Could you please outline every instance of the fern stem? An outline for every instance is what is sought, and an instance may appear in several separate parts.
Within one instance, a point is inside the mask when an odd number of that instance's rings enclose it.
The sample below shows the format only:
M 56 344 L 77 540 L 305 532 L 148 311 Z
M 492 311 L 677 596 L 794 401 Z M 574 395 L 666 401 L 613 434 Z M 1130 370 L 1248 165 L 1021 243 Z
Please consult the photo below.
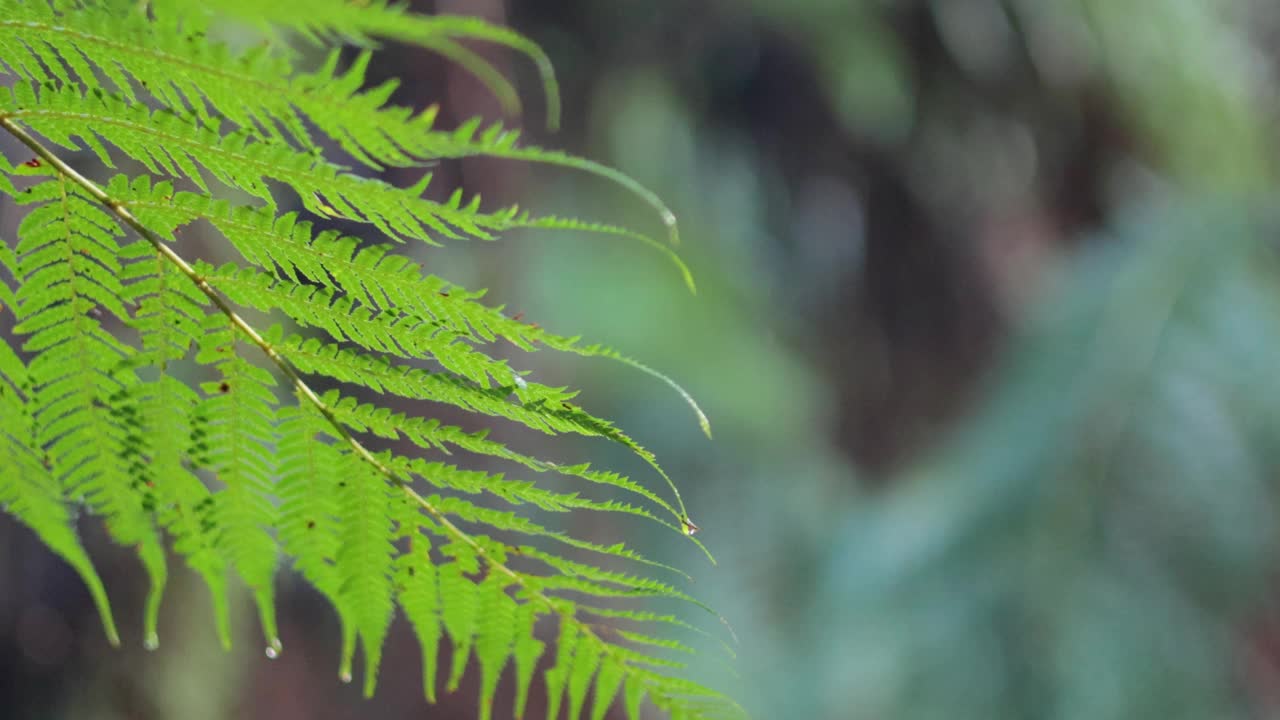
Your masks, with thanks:
M 289 361 L 233 308 L 229 302 L 188 262 L 134 216 L 122 202 L 112 197 L 91 180 L 75 170 L 7 115 L 0 115 L 0 126 L 69 180 L 76 184 L 155 248 L 157 252 L 176 267 L 226 316 L 233 326 L 255 344 L 288 379 L 295 392 L 316 408 L 357 457 L 368 463 L 400 489 L 412 501 L 429 515 L 457 541 L 466 545 L 491 569 L 501 573 L 527 592 L 531 601 L 536 601 L 564 622 L 575 622 L 580 632 L 597 638 L 603 652 L 612 656 L 623 666 L 627 666 L 626 658 L 618 656 L 612 645 L 599 636 L 588 622 L 566 612 L 545 593 L 530 586 L 524 577 L 491 556 L 484 546 L 455 524 L 438 508 L 414 489 L 411 482 L 374 456 L 335 415 L 333 411 L 307 383 Z M 692 525 L 685 516 L 683 522 Z M 713 614 L 717 613 L 697 603 Z

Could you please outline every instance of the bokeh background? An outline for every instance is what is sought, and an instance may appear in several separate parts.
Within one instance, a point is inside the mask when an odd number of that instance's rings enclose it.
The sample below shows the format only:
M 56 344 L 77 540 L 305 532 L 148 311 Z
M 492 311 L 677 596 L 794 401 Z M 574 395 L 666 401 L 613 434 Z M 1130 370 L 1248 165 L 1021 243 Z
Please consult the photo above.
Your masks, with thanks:
M 585 407 L 617 422 L 665 462 L 719 564 L 713 567 L 683 539 L 587 516 L 573 520 L 575 533 L 629 542 L 692 573 L 695 593 L 726 616 L 738 643 L 712 617 L 693 672 L 738 697 L 756 718 L 878 719 L 953 718 L 1280 718 L 1280 209 L 1275 202 L 1280 5 L 1258 0 L 442 0 L 415 8 L 483 16 L 527 33 L 556 63 L 566 110 L 560 133 L 546 133 L 534 70 L 509 53 L 483 49 L 524 91 L 526 139 L 616 165 L 662 195 L 681 218 L 683 253 L 700 285 L 693 297 L 667 263 L 639 245 L 568 234 L 531 233 L 419 253 L 432 271 L 473 288 L 546 327 L 609 344 L 677 378 L 702 402 L 716 430 L 709 442 L 678 397 L 647 377 L 608 363 L 540 354 L 519 359 L 546 383 L 580 386 Z M 144 652 L 136 624 L 146 583 L 129 552 L 111 547 L 93 518 L 80 524 L 133 642 L 110 650 L 78 579 L 9 519 L 0 516 L 0 718 L 472 718 L 475 678 L 433 708 L 422 702 L 417 646 L 401 619 L 393 629 L 375 699 L 337 681 L 337 621 L 318 596 L 282 574 L 282 657 L 267 661 L 252 613 L 240 602 L 233 651 L 218 648 L 204 591 L 193 574 L 174 572 L 158 652 Z M 586 176 L 479 158 L 438 165 L 438 187 L 459 183 L 489 200 L 661 231 L 657 217 L 633 198 Z M 390 45 L 371 74 L 404 79 L 395 101 L 417 107 L 439 101 L 447 118 L 501 117 L 496 100 L 470 76 L 427 53 Z M 584 458 L 657 480 L 608 445 L 537 442 L 504 429 L 502 437 L 549 456 Z M 10 236 L 17 215 L 3 205 L 0 226 Z

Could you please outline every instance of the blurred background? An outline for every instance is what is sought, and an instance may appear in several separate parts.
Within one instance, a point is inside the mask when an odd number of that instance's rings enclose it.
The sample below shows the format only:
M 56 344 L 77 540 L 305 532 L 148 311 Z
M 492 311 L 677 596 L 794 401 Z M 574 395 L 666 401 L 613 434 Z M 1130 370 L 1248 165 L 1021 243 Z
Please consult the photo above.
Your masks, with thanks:
M 716 431 L 709 442 L 678 397 L 646 376 L 606 362 L 539 354 L 517 358 L 544 383 L 582 387 L 582 403 L 654 450 L 678 483 L 718 567 L 678 537 L 582 516 L 573 532 L 630 544 L 692 572 L 693 592 L 724 615 L 740 639 L 736 646 L 714 619 L 694 672 L 738 698 L 755 718 L 876 719 L 953 718 L 1280 718 L 1280 215 L 1275 196 L 1280 8 L 1267 0 L 444 0 L 416 9 L 480 15 L 528 34 L 556 63 L 565 105 L 561 132 L 545 132 L 534 70 L 508 52 L 481 50 L 523 88 L 526 140 L 613 164 L 656 191 L 675 209 L 699 292 L 691 296 L 666 261 L 637 244 L 542 231 L 418 253 L 429 268 L 552 330 L 606 343 L 675 377 L 704 405 Z M 402 618 L 394 625 L 375 699 L 337 681 L 338 624 L 320 597 L 281 573 L 282 657 L 267 661 L 251 611 L 239 600 L 234 651 L 218 648 L 205 590 L 191 572 L 174 572 L 157 653 L 143 651 L 137 622 L 146 586 L 139 566 L 89 518 L 80 525 L 124 622 L 125 649 L 109 649 L 79 579 L 8 518 L 0 517 L 0 716 L 7 718 L 472 718 L 476 678 L 432 708 L 422 701 L 417 645 Z M 436 188 L 459 183 L 490 201 L 662 232 L 658 218 L 637 200 L 587 176 L 478 158 L 439 164 Z M 389 46 L 371 74 L 404 79 L 395 101 L 417 107 L 438 101 L 452 122 L 477 114 L 500 118 L 497 101 L 469 75 L 424 52 Z M 503 438 L 551 457 L 591 459 L 658 487 L 641 465 L 605 444 L 541 441 L 503 428 Z M 16 216 L 4 205 L 0 227 L 11 230 Z

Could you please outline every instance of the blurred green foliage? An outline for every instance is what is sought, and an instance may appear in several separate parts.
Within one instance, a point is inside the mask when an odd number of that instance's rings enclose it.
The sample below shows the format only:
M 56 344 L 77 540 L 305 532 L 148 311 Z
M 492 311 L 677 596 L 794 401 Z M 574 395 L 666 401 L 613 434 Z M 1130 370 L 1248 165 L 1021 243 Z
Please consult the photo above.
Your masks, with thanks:
M 692 303 L 628 251 L 557 242 L 536 250 L 538 270 L 527 300 L 541 316 L 626 347 L 687 381 L 718 425 L 715 446 L 692 440 L 648 390 L 600 373 L 586 380 L 588 396 L 611 398 L 627 427 L 641 428 L 697 491 L 691 505 L 722 565 L 697 577 L 738 629 L 743 692 L 760 718 L 1144 718 L 1267 717 L 1279 712 L 1280 665 L 1274 628 L 1280 401 L 1272 375 L 1280 360 L 1280 302 L 1271 184 L 1275 181 L 1274 33 L 1280 18 L 1268 4 L 1242 1 L 1146 3 L 1107 1 L 758 2 L 743 31 L 697 16 L 710 35 L 688 42 L 737 47 L 598 68 L 594 152 L 664 191 L 681 215 L 702 294 Z M 860 471 L 856 442 L 833 424 L 849 373 L 904 372 L 859 293 L 848 315 L 814 308 L 841 296 L 840 283 L 871 284 L 876 181 L 864 153 L 906 181 L 915 209 L 946 237 L 944 253 L 974 261 L 1001 318 L 995 353 L 968 379 L 942 356 L 920 361 L 969 388 L 956 408 L 930 417 L 888 468 Z M 735 62 L 764 64 L 771 32 L 802 56 L 838 129 L 815 138 L 776 137 L 749 118 L 725 117 L 686 81 L 688 56 L 721 60 L 705 77 L 733 83 Z M 1071 194 L 1096 196 L 1097 210 L 1081 220 L 1054 206 L 1060 180 Z M 785 107 L 800 91 L 774 87 L 769 112 L 815 112 L 814 104 Z M 923 273 L 898 280 L 927 303 L 936 278 Z M 1081 147 L 1096 151 L 1082 180 L 1062 168 Z M 1104 116 L 1102 137 L 1087 138 L 1090 114 Z M 1003 233 L 1020 234 L 1020 243 L 988 244 Z M 835 137 L 826 154 L 803 146 Z M 653 332 L 622 337 L 616 327 L 645 328 Z M 1011 222 L 1030 213 L 1049 227 Z
M 1080 260 L 1012 349 L 985 404 L 931 461 L 901 479 L 894 494 L 853 512 L 830 549 L 811 611 L 844 632 L 821 635 L 815 659 L 830 692 L 822 703 L 821 717 L 1248 718 L 1249 621 L 1267 595 L 1280 538 L 1274 484 L 1280 452 L 1280 397 L 1269 379 L 1280 356 L 1280 300 L 1274 219 L 1263 223 L 1244 205 L 1207 206 L 1187 196 L 1122 222 L 1115 244 Z

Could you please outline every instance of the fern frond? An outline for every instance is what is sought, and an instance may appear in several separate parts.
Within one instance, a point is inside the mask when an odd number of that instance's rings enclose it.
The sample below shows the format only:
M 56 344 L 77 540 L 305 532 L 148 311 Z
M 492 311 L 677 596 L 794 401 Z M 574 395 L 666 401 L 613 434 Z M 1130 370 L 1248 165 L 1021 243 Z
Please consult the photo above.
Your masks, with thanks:
M 218 544 L 254 595 L 268 645 L 279 645 L 274 612 L 274 577 L 277 560 L 276 542 L 268 530 L 276 524 L 276 511 L 271 502 L 276 461 L 268 443 L 274 436 L 274 378 L 262 369 L 251 364 L 240 355 L 238 330 L 222 315 L 211 313 L 204 320 L 196 361 L 216 368 L 218 379 L 200 384 L 204 393 L 193 413 L 193 463 L 211 472 L 224 489 L 217 494 L 211 518 L 219 529 Z
M 459 59 L 483 81 L 492 78 L 492 72 L 488 67 L 477 72 L 477 64 L 454 49 L 458 40 L 479 40 L 507 47 L 527 56 L 535 64 L 547 97 L 547 125 L 553 129 L 559 125 L 559 91 L 551 61 L 539 46 L 517 33 L 473 17 L 440 15 L 426 16 L 409 12 L 384 0 L 376 0 L 354 4 L 333 0 L 324 0 L 318 3 L 306 3 L 293 0 L 272 4 L 268 9 L 243 0 L 219 0 L 196 5 L 202 9 L 211 9 L 267 25 L 292 29 L 321 44 L 326 37 L 337 37 L 354 41 L 358 44 L 371 44 L 372 38 L 381 37 L 416 45 L 439 52 L 452 59 Z M 502 97 L 503 89 L 500 84 L 487 83 Z M 188 5 L 190 0 L 179 0 L 175 4 Z
M 568 667 L 568 676 L 566 692 L 568 699 L 568 717 L 581 717 L 587 693 L 591 686 L 592 680 L 598 670 L 605 666 L 603 643 L 595 642 L 598 638 L 583 633 L 574 647 L 572 662 Z
M 522 228 L 563 230 L 637 240 L 663 254 L 677 267 L 689 288 L 695 290 L 689 270 L 671 249 L 644 235 L 613 226 L 554 217 L 535 218 L 513 207 L 490 213 L 480 212 L 478 196 L 465 203 L 460 190 L 442 204 L 421 197 L 432 179 L 429 173 L 412 187 L 403 188 L 348 173 L 346 169 L 278 142 L 256 140 L 243 130 L 222 135 L 215 119 L 202 123 L 197 118 L 165 110 L 153 110 L 99 90 L 83 91 L 74 86 L 42 86 L 38 89 L 21 82 L 11 89 L 0 89 L 0 115 L 22 122 L 61 147 L 80 150 L 77 137 L 109 167 L 114 164 L 103 140 L 146 167 L 152 173 L 188 179 L 208 193 L 208 175 L 221 183 L 247 192 L 274 207 L 280 200 L 270 191 L 271 180 L 288 186 L 310 212 L 370 224 L 393 239 L 415 239 L 435 246 L 442 239 L 493 239 L 497 232 Z
M 533 630 L 538 620 L 538 614 L 534 602 L 525 602 L 518 606 L 516 613 L 516 621 L 521 628 L 530 628 L 528 632 L 517 634 L 512 650 L 512 659 L 516 686 L 514 712 L 515 718 L 523 718 L 529 692 L 537 664 L 546 647 Z
M 478 341 L 491 341 L 500 337 L 527 351 L 542 346 L 585 356 L 611 359 L 651 375 L 675 390 L 694 412 L 704 433 L 711 436 L 710 423 L 691 395 L 669 377 L 605 345 L 582 345 L 578 339 L 557 335 L 533 324 L 521 322 L 478 302 L 483 293 L 471 293 L 434 276 L 421 274 L 417 265 L 381 246 L 359 247 L 359 240 L 330 231 L 312 235 L 310 222 L 298 222 L 296 214 L 288 213 L 277 219 L 261 209 L 244 207 L 186 192 L 175 193 L 167 182 L 152 187 L 145 175 L 131 183 L 118 175 L 107 188 L 111 195 L 169 231 L 199 218 L 213 223 L 249 261 L 265 269 L 281 268 L 294 282 L 319 281 L 349 295 L 355 302 L 374 310 L 404 309 L 421 315 L 460 335 Z M 573 229 L 584 229 L 582 223 L 569 223 Z M 596 225 L 603 232 L 615 229 Z
M 166 107 L 189 110 L 205 122 L 218 115 L 269 137 L 284 139 L 283 131 L 309 149 L 315 145 L 299 115 L 287 105 L 275 104 L 267 93 L 245 93 L 247 87 L 263 86 L 269 78 L 288 77 L 293 71 L 289 59 L 258 47 L 246 53 L 235 53 L 224 44 L 209 42 L 205 36 L 206 26 L 200 15 L 148 17 L 145 11 L 130 3 L 79 3 L 70 6 L 20 0 L 0 0 L 0 64 L 20 79 L 36 83 L 80 84 L 86 87 L 120 93 L 130 104 L 141 102 L 140 94 L 150 94 Z M 251 101 L 262 96 L 267 104 Z
M 116 237 L 120 232 L 114 221 L 67 179 L 56 177 L 41 182 L 16 196 L 22 204 L 36 204 L 22 221 L 14 271 L 20 284 L 15 299 L 16 331 L 28 337 L 22 349 L 35 354 L 27 366 L 33 426 L 32 446 L 45 454 L 44 464 L 69 498 L 86 503 L 105 518 L 113 539 L 137 550 L 151 581 L 145 623 L 148 636 L 154 632 L 160 597 L 167 578 L 162 544 L 150 513 L 155 499 L 135 474 L 140 437 L 124 408 L 133 380 L 129 374 L 112 370 L 134 351 L 105 330 L 97 318 L 105 311 L 126 320 Z
M 460 202 L 438 203 L 421 197 L 431 176 L 408 189 L 346 173 L 343 168 L 289 147 L 286 143 L 255 140 L 243 131 L 222 135 L 216 118 L 202 124 L 197 118 L 166 110 L 153 110 L 99 90 L 84 91 L 75 86 L 41 86 L 38 90 L 22 82 L 0 93 L 0 116 L 17 120 L 62 147 L 78 150 L 77 137 L 109 167 L 114 165 L 103 139 L 153 173 L 186 178 L 207 192 L 209 177 L 275 205 L 268 181 L 279 181 L 293 190 L 309 211 L 369 223 L 390 237 L 413 238 L 435 244 L 434 236 L 492 238 L 491 231 L 506 227 L 512 212 L 483 216 L 475 206 L 462 206 Z
M 453 465 L 412 459 L 408 462 L 414 473 L 424 478 L 434 486 L 470 494 L 489 493 L 513 505 L 532 505 L 551 512 L 565 512 L 584 509 L 600 512 L 617 512 L 659 522 L 663 522 L 647 510 L 615 501 L 594 501 L 571 492 L 553 491 L 539 488 L 534 482 L 511 480 L 499 474 L 465 470 Z
M 444 519 L 444 515 L 432 500 L 409 493 L 439 523 L 438 527 L 424 526 L 454 541 L 444 548 L 445 554 L 456 557 L 455 562 L 438 566 L 443 569 L 462 562 L 458 568 L 448 570 L 450 597 L 469 598 L 474 590 L 462 584 L 464 570 L 473 573 L 485 566 L 510 578 L 520 587 L 516 592 L 529 598 L 529 604 L 535 603 L 560 616 L 562 643 L 567 636 L 574 643 L 581 637 L 590 648 L 578 658 L 572 669 L 559 663 L 545 674 L 553 709 L 559 706 L 558 689 L 568 679 L 575 688 L 591 678 L 606 662 L 616 662 L 632 688 L 628 690 L 629 704 L 634 703 L 637 708 L 641 698 L 647 695 L 658 706 L 678 716 L 699 717 L 689 710 L 696 705 L 715 707 L 727 717 L 742 715 L 741 710 L 724 696 L 694 683 L 646 669 L 651 666 L 679 669 L 682 665 L 604 642 L 584 623 L 573 616 L 578 607 L 572 602 L 554 599 L 542 593 L 542 586 L 548 579 L 530 577 L 513 571 L 505 565 L 506 551 L 481 537 L 468 537 Z M 446 618 L 453 612 L 455 652 L 459 641 L 465 643 L 474 629 L 469 608 L 450 611 L 446 605 L 440 617 Z M 538 647 L 526 644 L 522 654 Z M 456 663 L 451 675 L 462 672 Z M 517 698 L 517 708 L 523 708 L 523 700 Z M 534 609 L 534 618 L 543 611 Z
M 34 446 L 35 424 L 25 389 L 29 384 L 23 363 L 6 343 L 0 343 L 0 466 L 7 469 L 0 477 L 0 506 L 33 531 L 54 552 L 65 560 L 80 576 L 89 590 L 102 620 L 104 629 L 112 645 L 119 645 L 119 638 L 105 589 L 76 533 L 58 482 Z M 9 254 L 8 246 L 0 245 L 0 253 Z M 0 283 L 0 288 L 8 289 L 7 285 Z
M 215 112 L 247 131 L 282 141 L 290 139 L 308 153 L 318 148 L 301 118 L 307 119 L 359 161 L 372 167 L 416 165 L 428 160 L 482 155 L 552 165 L 590 173 L 620 185 L 654 208 L 674 245 L 679 243 L 675 216 L 657 195 L 620 172 L 585 159 L 550 150 L 517 144 L 518 133 L 494 124 L 477 136 L 479 121 L 466 122 L 453 132 L 434 131 L 435 107 L 416 115 L 409 109 L 385 105 L 397 82 L 393 80 L 369 90 L 362 90 L 371 53 L 361 53 L 347 70 L 338 72 L 339 52 L 332 52 L 321 68 L 311 73 L 295 74 L 288 58 L 261 48 L 239 55 L 207 39 L 199 13 L 157 13 L 162 22 L 149 22 L 135 7 L 80 7 L 75 13 L 59 12 L 47 4 L 5 0 L 0 6 L 8 20 L 0 21 L 0 41 L 12 73 L 35 83 L 78 81 L 91 89 L 106 89 L 93 70 L 101 71 L 130 104 L 137 101 L 135 90 L 147 90 L 173 111 L 189 110 L 207 125 Z M 283 4 L 272 4 L 273 17 L 264 19 L 261 4 L 230 2 L 217 4 L 222 10 L 309 31 L 381 35 L 424 46 L 461 62 L 489 85 L 509 110 L 518 110 L 519 99 L 500 72 L 455 41 L 468 38 L 500 43 L 528 55 L 539 67 L 548 99 L 549 125 L 556 125 L 559 97 L 550 63 L 538 47 L 517 34 L 470 17 L 418 17 L 388 6 L 351 8 L 346 2 L 302 3 L 296 16 Z M 204 2 L 191 8 L 206 12 L 211 6 Z
M 344 639 L 355 630 L 348 596 L 343 593 L 343 579 L 336 564 L 342 539 L 341 505 L 337 496 L 345 461 L 338 446 L 329 441 L 328 425 L 324 418 L 300 398 L 297 406 L 281 408 L 277 415 L 278 438 L 277 457 L 280 473 L 275 492 L 280 501 L 276 528 L 282 551 L 294 559 L 293 567 L 336 608 Z M 344 657 L 355 649 L 353 642 L 344 642 Z
M 708 612 L 712 612 L 709 608 L 692 597 L 665 583 L 649 578 L 612 571 L 587 563 L 580 562 L 552 553 L 528 546 L 521 546 L 517 549 L 520 556 L 538 560 L 556 571 L 545 578 L 537 578 L 532 581 L 542 588 L 564 589 L 585 592 L 587 588 L 599 589 L 602 596 L 619 597 L 610 593 L 620 590 L 629 594 L 659 597 L 690 603 Z M 625 548 L 615 546 L 607 549 L 613 554 Z M 629 561 L 644 562 L 634 557 L 626 557 Z M 574 587 L 562 586 L 564 582 L 572 583 Z M 676 572 L 673 568 L 664 568 Z
M 166 366 L 185 357 L 202 335 L 202 323 L 209 303 L 190 283 L 146 242 L 135 242 L 121 249 L 120 259 L 126 261 L 122 269 L 122 279 L 126 281 L 124 296 L 138 309 L 130 315 L 130 325 L 140 334 L 141 350 L 133 359 L 133 363 Z
M 200 340 L 207 301 L 191 284 L 146 242 L 137 242 L 121 249 L 125 298 L 136 308 L 129 323 L 139 334 L 141 349 L 123 364 L 128 367 L 155 366 L 160 376 L 134 385 L 131 395 L 140 417 L 139 424 L 144 446 L 141 451 L 139 474 L 154 496 L 157 523 L 171 534 L 175 551 L 186 558 L 187 564 L 202 576 L 210 590 L 218 634 L 224 645 L 230 643 L 230 625 L 226 591 L 227 559 L 219 549 L 213 514 L 214 497 L 191 469 L 192 420 L 200 398 L 188 385 L 176 377 L 171 366 L 181 361 Z M 158 645 L 158 635 L 152 627 L 146 638 L 148 646 Z
M 278 309 L 303 326 L 321 328 L 335 341 L 346 341 L 368 350 L 404 358 L 432 358 L 445 368 L 485 390 L 494 384 L 509 385 L 516 375 L 504 361 L 491 359 L 430 320 L 400 312 L 372 312 L 324 288 L 286 283 L 254 270 L 227 265 L 217 269 L 199 262 L 195 268 L 211 286 L 224 293 L 238 304 L 267 311 Z
M 641 496 L 679 519 L 682 515 L 664 500 L 634 481 L 614 473 L 593 471 L 586 465 L 561 465 L 547 462 L 513 450 L 503 444 L 487 439 L 487 432 L 468 433 L 457 427 L 443 425 L 435 419 L 414 418 L 342 397 L 335 392 L 325 394 L 324 400 L 340 421 L 359 432 L 370 432 L 377 436 L 389 439 L 405 438 L 424 449 L 446 451 L 452 447 L 473 453 L 507 460 L 538 472 L 551 472 L 621 489 Z
M 517 602 L 506 592 L 511 583 L 498 574 L 491 573 L 479 586 L 481 598 L 478 604 L 480 623 L 476 645 L 476 656 L 481 669 L 480 690 L 480 716 L 482 720 L 489 720 L 492 715 L 491 700 L 496 693 L 499 679 L 513 652 L 516 635 L 534 634 L 533 622 L 536 618 L 519 615 Z M 517 619 L 530 624 L 517 624 Z
M 445 685 L 447 691 L 457 691 L 480 625 L 480 599 L 479 586 L 466 576 L 479 571 L 479 559 L 464 545 L 446 545 L 444 551 L 458 555 L 452 562 L 445 562 L 440 565 L 437 572 L 441 594 L 450 600 L 442 605 L 441 615 L 443 627 L 453 646 L 453 658 Z
M 400 506 L 402 515 L 400 524 L 410 538 L 408 549 L 395 560 L 395 583 L 398 603 L 411 624 L 420 644 L 423 666 L 423 686 L 426 699 L 431 703 L 436 700 L 438 654 L 443 632 L 440 616 L 441 597 L 436 576 L 436 565 L 429 553 L 430 545 L 426 536 L 418 532 L 419 516 L 417 508 L 405 503 Z
M 563 700 L 565 687 L 568 681 L 574 656 L 582 634 L 579 630 L 579 626 L 566 616 L 562 616 L 560 622 L 560 631 L 556 646 L 555 664 L 544 673 L 548 702 L 547 718 L 558 718 L 560 709 Z
M 431 158 L 461 158 L 481 155 L 485 156 L 543 164 L 576 170 L 600 177 L 616 184 L 639 198 L 654 209 L 667 232 L 671 245 L 679 245 L 679 234 L 676 216 L 658 196 L 630 177 L 618 171 L 591 161 L 564 153 L 537 147 L 518 145 L 519 131 L 505 129 L 501 124 L 495 123 L 480 131 L 481 121 L 477 118 L 460 125 L 454 132 L 421 132 L 426 128 L 416 128 L 409 124 L 395 125 L 389 120 L 384 120 L 378 127 L 389 137 L 416 157 Z M 417 118 L 417 124 L 430 126 L 434 122 L 435 110 L 433 106 Z M 686 273 L 685 282 L 692 284 L 692 278 Z
M 510 107 L 519 102 L 510 83 L 461 41 L 483 40 L 524 52 L 543 68 L 554 114 L 554 81 L 542 51 L 517 34 L 472 19 L 419 16 L 387 3 L 328 0 L 267 4 L 230 0 L 153 0 L 141 7 L 125 0 L 0 0 L 0 64 L 15 80 L 0 91 L 0 126 L 38 155 L 21 169 L 0 158 L 0 190 L 27 207 L 16 251 L 0 245 L 0 308 L 14 311 L 27 360 L 6 344 L 0 355 L 0 501 L 85 576 L 113 636 L 105 595 L 75 536 L 67 500 L 103 518 L 116 541 L 137 547 L 152 584 L 144 618 L 145 644 L 154 647 L 160 598 L 167 574 L 161 531 L 213 592 L 218 635 L 231 642 L 225 591 L 231 569 L 253 590 L 270 655 L 280 651 L 274 608 L 275 566 L 284 558 L 336 608 L 343 638 L 339 676 L 349 681 L 357 646 L 364 657 L 364 692 L 371 695 L 394 608 L 403 608 L 423 649 L 425 694 L 458 686 L 473 656 L 480 669 L 480 717 L 489 718 L 499 682 L 510 666 L 517 716 L 523 715 L 540 656 L 555 654 L 546 679 L 552 710 L 599 719 L 616 700 L 635 718 L 645 697 L 675 717 L 741 714 L 730 700 L 683 678 L 687 645 L 640 629 L 606 627 L 602 620 L 691 630 L 677 617 L 617 606 L 644 597 L 707 608 L 676 586 L 628 571 L 633 563 L 686 575 L 620 544 L 585 541 L 537 522 L 529 512 L 620 512 L 690 534 L 695 530 L 676 488 L 651 453 L 607 421 L 575 405 L 576 392 L 531 382 L 487 346 L 502 339 L 525 351 L 548 349 L 611 359 L 647 372 L 677 389 L 708 429 L 698 405 L 671 379 L 611 349 L 554 334 L 481 303 L 482 296 L 431 275 L 385 246 L 313 228 L 301 215 L 277 210 L 295 195 L 310 214 L 359 222 L 393 240 L 489 239 L 516 228 L 570 231 L 644 242 L 670 258 L 693 288 L 688 270 L 668 246 L 625 228 L 505 209 L 488 211 L 459 191 L 441 203 L 424 198 L 430 175 L 408 188 L 360 176 L 324 157 L 334 143 L 365 166 L 416 166 L 436 159 L 483 155 L 573 168 L 617 182 L 653 206 L 676 241 L 674 217 L 654 194 L 617 172 L 571 156 L 518 144 L 517 133 L 471 121 L 454 131 L 436 130 L 434 106 L 420 113 L 387 105 L 395 83 L 365 88 L 369 50 L 343 69 L 336 49 L 317 70 L 300 70 L 275 33 L 289 29 L 319 42 L 341 36 L 370 47 L 377 38 L 413 43 L 451 57 L 488 82 Z M 671 501 L 617 473 L 548 462 L 476 433 L 332 392 L 320 395 L 308 384 L 313 378 L 500 418 L 546 433 L 605 438 L 629 448 L 671 486 Z M 366 438 L 407 441 L 426 453 L 477 455 L 639 497 L 631 502 L 603 499 L 425 457 L 369 450 Z M 176 248 L 183 228 L 208 221 L 249 265 L 190 263 Z M 204 32 L 220 10 L 260 24 L 274 39 L 245 53 L 208 40 Z M 101 188 L 34 135 L 60 148 L 92 151 L 106 166 L 132 159 L 151 174 L 119 174 Z M 277 325 L 262 333 L 240 315 L 242 306 L 323 334 L 305 338 Z M 214 199 L 218 184 L 248 193 L 263 204 L 255 209 Z M 550 650 L 535 630 L 557 622 L 560 642 Z M 454 648 L 445 678 L 437 678 L 441 643 Z M 142 240 L 121 248 L 118 238 L 128 229 Z M 261 351 L 275 376 L 246 353 Z M 186 182 L 202 192 L 175 191 Z
M 148 91 L 169 108 L 190 110 L 207 121 L 212 110 L 243 128 L 262 132 L 266 137 L 289 138 L 308 151 L 317 146 L 300 118 L 305 117 L 361 161 L 376 167 L 379 160 L 396 165 L 414 164 L 417 160 L 397 147 L 397 134 L 369 121 L 372 114 L 382 109 L 395 85 L 392 81 L 370 91 L 361 91 L 370 54 L 362 53 L 347 71 L 337 73 L 339 53 L 333 52 L 320 70 L 296 76 L 288 58 L 259 48 L 244 54 L 232 53 L 224 44 L 208 42 L 200 14 L 159 13 L 162 22 L 151 22 L 133 7 L 80 7 L 74 12 L 60 12 L 50 4 L 6 0 L 0 4 L 0 47 L 4 52 L 4 64 L 17 76 L 37 83 L 78 81 L 92 88 L 102 88 L 99 72 L 131 102 L 137 101 L 136 90 Z M 519 99 L 509 81 L 486 61 L 456 42 L 459 34 L 440 26 L 438 32 L 418 33 L 420 43 L 464 64 L 493 89 L 507 110 L 519 112 Z M 555 102 L 554 76 L 539 53 L 538 62 L 552 81 L 547 88 Z M 398 125 L 388 117 L 390 128 L 405 126 L 402 119 Z
M 437 495 L 430 495 L 424 497 L 439 512 L 455 520 L 489 529 L 520 534 L 532 537 L 550 539 L 571 547 L 622 560 L 627 560 L 664 569 L 671 568 L 644 557 L 621 544 L 606 546 L 579 539 L 544 527 L 535 522 L 513 512 L 497 510 L 478 505 L 457 497 L 445 497 Z
M 359 637 L 365 662 L 364 695 L 371 696 L 374 691 L 383 642 L 389 627 L 394 609 L 392 580 L 395 552 L 391 506 L 393 499 L 386 478 L 360 458 L 344 452 L 337 496 L 342 531 L 335 559 L 335 567 L 340 580 L 339 596 Z M 351 659 L 343 657 L 343 668 L 349 668 Z

